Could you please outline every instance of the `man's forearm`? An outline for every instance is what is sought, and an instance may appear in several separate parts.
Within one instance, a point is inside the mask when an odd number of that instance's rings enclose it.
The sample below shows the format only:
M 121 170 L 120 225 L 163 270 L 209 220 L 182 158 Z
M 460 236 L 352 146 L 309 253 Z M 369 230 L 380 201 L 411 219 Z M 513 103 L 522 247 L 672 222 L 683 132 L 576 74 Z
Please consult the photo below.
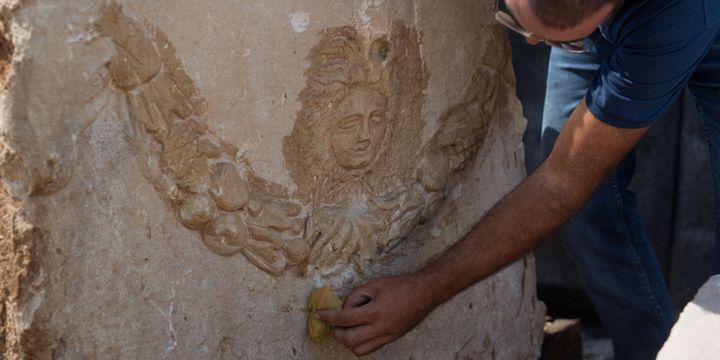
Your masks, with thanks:
M 562 177 L 556 175 L 547 165 L 543 165 L 520 185 L 492 208 L 464 238 L 440 257 L 418 273 L 422 283 L 432 295 L 433 303 L 437 305 L 444 302 L 465 288 L 495 272 L 532 250 L 540 241 L 551 234 L 579 210 L 593 189 L 566 182 Z
M 540 241 L 554 232 L 581 208 L 595 189 L 643 135 L 648 129 L 619 129 L 601 122 L 590 113 L 583 98 L 578 105 L 560 134 L 550 157 L 529 177 L 493 207 L 463 239 L 434 261 L 416 274 L 422 291 L 432 298 L 435 305 L 442 303 L 463 289 L 497 271 L 533 249 Z

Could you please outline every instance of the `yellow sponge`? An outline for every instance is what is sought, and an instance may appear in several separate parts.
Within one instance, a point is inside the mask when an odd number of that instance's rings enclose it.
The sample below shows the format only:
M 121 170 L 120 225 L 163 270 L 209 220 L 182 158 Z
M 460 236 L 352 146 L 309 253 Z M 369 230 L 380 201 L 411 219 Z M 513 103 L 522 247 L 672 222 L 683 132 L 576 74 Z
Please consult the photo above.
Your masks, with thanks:
M 331 333 L 332 326 L 314 318 L 316 310 L 338 310 L 342 309 L 343 302 L 337 296 L 332 286 L 324 286 L 317 289 L 311 294 L 308 303 L 309 316 L 308 321 L 308 332 L 311 338 L 318 340 Z

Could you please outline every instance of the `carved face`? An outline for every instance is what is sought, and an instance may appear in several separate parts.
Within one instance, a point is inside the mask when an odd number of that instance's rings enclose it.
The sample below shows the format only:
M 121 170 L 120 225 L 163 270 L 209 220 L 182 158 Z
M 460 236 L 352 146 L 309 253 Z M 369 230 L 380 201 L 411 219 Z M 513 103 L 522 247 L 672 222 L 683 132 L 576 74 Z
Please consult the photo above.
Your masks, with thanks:
M 356 169 L 368 166 L 373 160 L 380 149 L 387 125 L 387 101 L 379 92 L 367 87 L 359 87 L 351 90 L 350 94 L 341 102 L 334 113 L 330 137 L 331 149 L 339 164 L 346 169 Z

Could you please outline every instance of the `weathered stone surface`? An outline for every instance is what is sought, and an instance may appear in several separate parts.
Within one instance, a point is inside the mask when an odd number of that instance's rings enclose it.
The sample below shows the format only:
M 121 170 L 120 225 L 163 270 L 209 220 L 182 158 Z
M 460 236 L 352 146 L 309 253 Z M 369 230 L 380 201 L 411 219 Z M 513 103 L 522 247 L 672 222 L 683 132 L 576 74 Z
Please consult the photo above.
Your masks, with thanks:
M 668 339 L 658 355 L 657 360 L 695 359 L 702 360 L 720 359 L 720 344 L 717 339 L 720 328 L 720 274 L 710 278 L 700 289 L 695 297 L 685 308 L 674 326 Z
M 513 93 L 514 81 L 503 31 L 492 23 L 491 1 L 362 1 L 346 2 L 168 1 L 0 1 L 1 32 L 0 177 L 7 192 L 0 213 L 3 304 L 3 349 L 6 358 L 352 358 L 351 354 L 331 340 L 315 342 L 306 334 L 307 298 L 316 287 L 332 284 L 341 295 L 372 277 L 413 271 L 460 238 L 489 207 L 524 177 L 521 138 L 524 121 Z M 455 297 L 403 338 L 370 357 L 535 359 L 541 342 L 544 307 L 535 300 L 533 260 L 528 257 Z

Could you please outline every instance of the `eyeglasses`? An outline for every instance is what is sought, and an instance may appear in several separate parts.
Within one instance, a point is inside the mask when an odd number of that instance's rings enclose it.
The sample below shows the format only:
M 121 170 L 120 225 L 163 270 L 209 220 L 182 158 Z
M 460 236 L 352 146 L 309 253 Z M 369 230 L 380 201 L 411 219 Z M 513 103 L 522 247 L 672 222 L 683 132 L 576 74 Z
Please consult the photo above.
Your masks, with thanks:
M 549 46 L 555 47 L 573 53 L 587 53 L 593 48 L 601 37 L 600 33 L 595 34 L 594 36 L 565 42 L 557 42 L 545 39 L 535 37 L 534 34 L 524 29 L 515 19 L 511 14 L 500 9 L 500 0 L 496 0 L 493 8 L 495 20 L 502 25 L 526 38 L 536 38 Z M 612 14 L 608 17 L 608 21 L 612 20 L 616 11 L 622 3 L 622 0 L 617 4 L 615 9 Z

